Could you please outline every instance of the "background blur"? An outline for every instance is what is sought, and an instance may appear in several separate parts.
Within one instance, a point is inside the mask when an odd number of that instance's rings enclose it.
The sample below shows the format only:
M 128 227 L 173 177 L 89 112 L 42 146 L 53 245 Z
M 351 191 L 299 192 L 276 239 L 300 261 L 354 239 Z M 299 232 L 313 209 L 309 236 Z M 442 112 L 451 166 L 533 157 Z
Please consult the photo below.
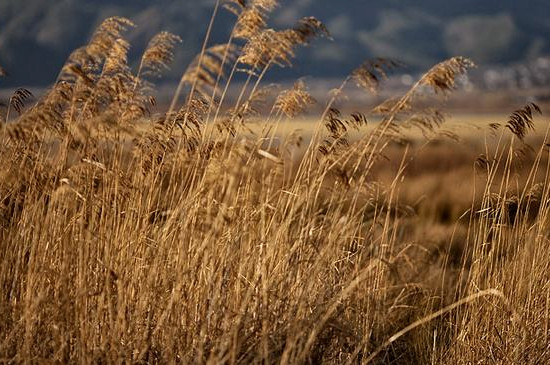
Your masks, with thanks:
M 471 75 L 474 87 L 492 90 L 527 90 L 547 87 L 550 82 L 550 1 L 546 0 L 350 0 L 282 0 L 279 9 L 270 17 L 271 27 L 280 28 L 291 26 L 303 15 L 312 15 L 326 23 L 335 40 L 321 39 L 307 49 L 300 51 L 293 69 L 275 70 L 270 75 L 271 81 L 293 80 L 297 77 L 312 76 L 317 80 L 328 80 L 345 76 L 366 58 L 375 56 L 395 58 L 408 65 L 404 72 L 413 75 L 450 56 L 461 55 L 473 59 L 480 67 Z M 163 79 L 169 84 L 175 82 L 194 55 L 198 53 L 215 0 L 192 1 L 188 0 L 0 0 L 0 64 L 10 73 L 10 77 L 3 79 L 0 89 L 26 85 L 34 87 L 46 86 L 54 80 L 58 71 L 72 50 L 86 43 L 96 26 L 106 17 L 116 15 L 130 17 L 138 26 L 128 34 L 132 47 L 132 56 L 134 64 L 150 38 L 160 30 L 167 30 L 181 36 L 185 42 L 178 48 L 176 61 L 172 66 L 172 71 Z M 225 11 L 218 18 L 213 37 L 213 43 L 226 41 L 234 16 Z M 400 80 L 408 84 L 412 78 L 405 77 Z M 544 99 L 549 95 L 538 92 L 538 97 Z

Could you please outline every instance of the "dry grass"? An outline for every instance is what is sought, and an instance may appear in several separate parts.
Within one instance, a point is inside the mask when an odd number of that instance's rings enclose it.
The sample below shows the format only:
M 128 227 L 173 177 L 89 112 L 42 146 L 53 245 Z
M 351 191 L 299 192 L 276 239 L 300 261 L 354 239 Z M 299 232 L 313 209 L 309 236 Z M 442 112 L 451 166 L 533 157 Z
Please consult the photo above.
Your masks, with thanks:
M 538 107 L 529 105 L 496 124 L 481 128 L 485 136 L 465 138 L 444 127 L 445 116 L 434 108 L 417 107 L 424 94 L 449 94 L 457 77 L 473 64 L 460 56 L 440 63 L 426 73 L 405 95 L 349 116 L 337 109 L 338 98 L 352 80 L 370 92 L 376 91 L 396 62 L 378 59 L 364 63 L 342 83 L 305 141 L 299 133 L 281 133 L 280 125 L 291 125 L 312 100 L 303 81 L 271 98 L 260 82 L 271 67 L 291 65 L 295 49 L 329 33 L 317 19 L 305 18 L 290 30 L 267 29 L 267 16 L 277 3 L 267 0 L 231 1 L 224 4 L 239 17 L 226 45 L 210 47 L 206 38 L 202 52 L 185 72 L 169 112 L 157 118 L 148 114 L 154 103 L 152 79 L 167 67 L 179 38 L 164 32 L 151 41 L 136 72 L 129 67 L 124 32 L 134 24 L 123 18 L 110 18 L 101 25 L 88 44 L 72 54 L 49 92 L 27 109 L 29 94 L 20 90 L 8 101 L 0 136 L 0 356 L 2 362 L 165 363 L 442 363 L 550 363 L 549 161 L 547 136 L 528 139 Z M 238 71 L 248 76 L 235 105 L 225 105 L 227 86 Z M 151 126 L 144 129 L 142 119 L 150 119 Z M 183 106 L 179 99 L 186 89 Z

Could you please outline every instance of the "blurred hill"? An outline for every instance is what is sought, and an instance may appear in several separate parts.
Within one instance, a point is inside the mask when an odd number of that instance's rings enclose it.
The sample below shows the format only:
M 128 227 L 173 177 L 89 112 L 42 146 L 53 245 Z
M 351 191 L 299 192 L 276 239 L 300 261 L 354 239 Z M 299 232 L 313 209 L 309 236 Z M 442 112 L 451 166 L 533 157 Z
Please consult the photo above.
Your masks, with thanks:
M 368 0 L 284 0 L 270 19 L 271 26 L 278 28 L 290 26 L 302 16 L 313 15 L 325 22 L 333 35 L 335 41 L 321 40 L 300 53 L 294 69 L 275 72 L 272 77 L 277 79 L 307 75 L 319 77 L 338 77 L 346 74 L 365 58 L 374 56 L 391 57 L 406 62 L 410 72 L 426 69 L 437 62 L 453 55 L 468 56 L 481 65 L 506 65 L 532 61 L 543 55 L 550 55 L 550 1 L 544 0 Z M 2 87 L 21 85 L 46 85 L 54 80 L 61 65 L 72 50 L 86 43 L 94 29 L 104 18 L 114 15 L 130 17 L 138 26 L 128 34 L 135 60 L 151 37 L 160 30 L 168 30 L 181 36 L 184 40 L 168 80 L 176 79 L 191 59 L 199 50 L 211 13 L 214 1 L 162 0 L 0 0 L 0 63 L 12 76 L 2 80 Z M 223 42 L 227 37 L 233 16 L 225 13 L 220 15 L 213 36 L 215 42 Z

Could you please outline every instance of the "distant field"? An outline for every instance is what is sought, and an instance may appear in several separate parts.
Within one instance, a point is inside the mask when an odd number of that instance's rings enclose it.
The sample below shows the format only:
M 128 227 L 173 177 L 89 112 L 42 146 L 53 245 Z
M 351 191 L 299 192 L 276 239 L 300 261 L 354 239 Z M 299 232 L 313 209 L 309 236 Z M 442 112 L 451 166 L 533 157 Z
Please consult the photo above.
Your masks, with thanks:
M 495 123 L 499 123 L 505 125 L 511 113 L 450 113 L 446 115 L 446 120 L 440 129 L 451 131 L 461 138 L 477 140 L 481 142 L 483 137 L 495 134 L 491 131 L 490 124 Z M 289 120 L 284 118 L 277 122 L 272 120 L 266 122 L 262 120 L 253 121 L 249 124 L 249 128 L 256 133 L 269 130 L 274 131 L 277 137 L 285 137 L 292 133 L 297 132 L 301 134 L 305 139 L 309 139 L 311 135 L 318 126 L 322 127 L 323 123 L 319 116 L 306 116 Z M 357 139 L 364 135 L 373 129 L 380 122 L 380 118 L 374 118 L 368 122 L 367 127 L 362 127 L 358 130 L 349 130 L 350 138 Z M 550 125 L 545 117 L 537 115 L 534 119 L 534 135 L 544 136 Z M 418 129 L 412 129 L 404 133 L 409 137 L 415 139 L 420 139 L 424 137 Z

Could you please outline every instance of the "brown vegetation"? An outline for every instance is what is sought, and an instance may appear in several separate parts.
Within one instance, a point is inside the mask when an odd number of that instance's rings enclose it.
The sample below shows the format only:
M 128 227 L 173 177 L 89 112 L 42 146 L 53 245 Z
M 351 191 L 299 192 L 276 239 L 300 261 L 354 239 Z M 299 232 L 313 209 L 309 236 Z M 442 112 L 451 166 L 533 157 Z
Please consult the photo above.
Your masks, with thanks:
M 267 16 L 277 3 L 272 0 L 235 0 L 223 2 L 238 18 L 227 45 L 208 46 L 208 36 L 201 53 L 183 75 L 169 111 L 161 116 L 150 114 L 155 102 L 151 80 L 170 64 L 179 37 L 163 32 L 151 41 L 135 73 L 128 64 L 124 32 L 134 24 L 125 18 L 107 18 L 87 45 L 72 53 L 52 89 L 27 109 L 30 92 L 19 88 L 6 106 L 0 133 L 0 362 L 255 363 L 464 363 L 550 363 L 550 307 L 549 166 L 547 137 L 528 139 L 538 107 L 532 103 L 513 113 L 508 121 L 486 127 L 484 140 L 461 140 L 459 135 L 443 129 L 445 116 L 434 108 L 419 107 L 423 95 L 449 94 L 457 77 L 474 65 L 460 56 L 435 65 L 405 95 L 347 116 L 336 107 L 349 80 L 374 93 L 397 62 L 379 59 L 365 62 L 336 91 L 306 142 L 296 131 L 281 140 L 276 131 L 277 125 L 290 122 L 314 101 L 303 81 L 275 96 L 269 106 L 261 82 L 270 67 L 291 65 L 295 49 L 329 33 L 317 19 L 305 18 L 290 30 L 267 29 Z M 247 76 L 236 104 L 226 105 L 227 86 L 238 71 Z M 180 95 L 187 87 L 186 99 L 180 107 Z M 410 131 L 418 131 L 422 137 L 409 138 Z M 359 131 L 360 138 L 349 138 L 352 130 Z

